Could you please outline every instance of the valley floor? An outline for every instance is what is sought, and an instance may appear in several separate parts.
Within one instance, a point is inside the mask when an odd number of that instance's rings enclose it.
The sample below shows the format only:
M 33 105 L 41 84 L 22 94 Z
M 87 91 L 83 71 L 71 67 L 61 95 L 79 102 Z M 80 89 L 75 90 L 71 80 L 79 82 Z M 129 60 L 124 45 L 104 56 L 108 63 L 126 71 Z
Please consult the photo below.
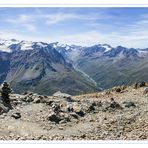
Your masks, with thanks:
M 130 87 L 128 87 L 123 90 L 119 92 L 112 90 L 105 91 L 97 93 L 83 95 L 70 97 L 65 94 L 60 93 L 52 96 L 40 96 L 36 94 L 28 94 L 24 95 L 12 94 L 11 98 L 14 109 L 0 115 L 0 139 L 3 140 L 148 140 L 148 94 L 143 94 L 145 87 L 141 87 L 137 89 Z

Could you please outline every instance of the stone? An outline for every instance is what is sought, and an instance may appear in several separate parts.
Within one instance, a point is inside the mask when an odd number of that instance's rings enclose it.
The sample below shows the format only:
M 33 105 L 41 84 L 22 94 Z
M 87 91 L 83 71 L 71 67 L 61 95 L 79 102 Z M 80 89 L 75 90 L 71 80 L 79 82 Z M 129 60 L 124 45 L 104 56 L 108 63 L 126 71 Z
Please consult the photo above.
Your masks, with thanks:
M 141 87 L 145 87 L 146 85 L 146 83 L 144 82 L 140 82 L 139 85 Z
M 29 103 L 34 101 L 32 97 L 30 96 L 24 96 L 22 99 L 22 101 Z
M 148 92 L 148 88 L 147 86 L 144 90 L 143 94 L 147 94 Z
M 34 103 L 41 103 L 41 99 L 39 98 L 35 98 L 33 102 Z
M 64 130 L 64 128 L 62 127 L 58 127 L 59 130 Z
M 89 106 L 88 111 L 89 112 L 96 110 L 95 109 L 96 103 L 94 102 Z
M 116 88 L 115 91 L 117 92 L 121 92 L 121 88 Z
M 29 91 L 27 91 L 22 94 L 24 95 L 33 95 L 33 92 Z
M 26 98 L 26 102 L 33 102 L 35 100 L 30 96 Z
M 74 103 L 73 106 L 73 111 L 76 112 L 80 112 L 81 110 L 81 108 L 79 104 L 78 103 Z
M 13 117 L 14 119 L 18 119 L 21 118 L 21 114 L 17 112 L 18 113 L 14 113 L 10 116 Z
M 0 101 L 0 114 L 5 113 L 7 113 L 9 110 L 9 108 L 5 106 L 4 106 L 3 102 Z
M 74 102 L 74 101 L 71 97 L 71 96 L 67 97 L 66 96 L 66 101 L 69 102 Z
M 137 89 L 138 87 L 138 83 L 136 82 L 133 87 L 135 88 L 133 89 Z
M 16 130 L 15 129 L 15 127 L 13 126 L 8 126 L 7 128 L 9 132 Z
M 124 106 L 128 108 L 132 107 L 136 107 L 135 103 L 131 101 L 126 101 L 122 103 L 126 105 Z
M 53 97 L 63 97 L 68 98 L 66 97 L 71 97 L 71 95 L 64 93 L 63 93 L 60 91 L 59 91 L 55 93 L 54 92 Z
M 123 109 L 123 107 L 117 102 L 112 98 L 111 97 L 111 102 L 109 103 L 108 101 L 107 105 L 108 104 L 105 109 L 107 110 L 111 109 L 114 110 L 119 109 Z
M 146 83 L 144 82 L 136 82 L 134 85 L 134 89 L 140 88 L 141 87 L 145 87 L 146 85 Z
M 74 113 L 70 113 L 71 116 L 76 119 L 80 119 L 79 118 L 77 114 L 73 112 Z
M 64 120 L 63 120 L 62 120 L 58 123 L 60 124 L 64 124 L 68 122 Z
M 124 85 L 120 86 L 121 91 L 122 90 L 125 90 L 127 88 L 125 87 L 127 86 Z
M 59 116 L 54 113 L 52 113 L 48 115 L 48 120 L 52 122 L 58 123 L 62 120 Z
M 76 112 L 79 116 L 84 117 L 85 113 L 81 110 L 78 112 Z
M 65 98 L 65 101 L 69 102 L 73 102 L 72 96 L 68 94 L 60 92 L 59 90 L 58 92 L 54 93 L 53 96 L 55 98 Z
M 60 109 L 60 105 L 56 104 L 52 104 L 52 109 L 55 113 L 59 113 Z
M 82 117 L 86 114 L 82 111 L 82 108 L 79 104 L 75 102 L 73 105 L 73 112 L 74 112 L 80 116 Z
M 70 120 L 69 116 L 70 118 L 69 114 L 65 113 L 60 112 L 62 113 L 58 114 L 60 115 L 61 119 L 62 120 L 66 122 L 70 122 Z
M 83 138 L 86 138 L 86 134 L 83 134 L 79 137 Z

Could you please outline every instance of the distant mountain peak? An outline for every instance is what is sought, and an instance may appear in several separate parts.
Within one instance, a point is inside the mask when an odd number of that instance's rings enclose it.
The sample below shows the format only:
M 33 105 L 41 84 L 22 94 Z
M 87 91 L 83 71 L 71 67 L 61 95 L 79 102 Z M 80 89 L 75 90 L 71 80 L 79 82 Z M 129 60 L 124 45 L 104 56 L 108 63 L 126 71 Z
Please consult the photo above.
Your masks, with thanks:
M 23 50 L 21 51 L 29 50 L 42 49 L 48 47 L 48 45 L 49 45 L 54 48 L 65 57 L 72 58 L 74 61 L 74 58 L 78 58 L 79 55 L 83 56 L 87 55 L 88 57 L 89 55 L 91 56 L 96 53 L 98 53 L 98 56 L 102 55 L 114 57 L 122 52 L 123 52 L 124 55 L 130 55 L 142 57 L 148 54 L 148 49 L 143 49 L 127 48 L 123 46 L 120 45 L 116 47 L 115 48 L 106 43 L 102 44 L 98 44 L 91 46 L 86 47 L 75 45 L 61 44 L 63 43 L 57 42 L 50 43 L 40 42 L 36 42 L 23 40 L 21 41 L 14 39 L 0 39 L 0 51 L 5 52 L 12 52 L 16 50 Z M 82 52 L 83 54 L 80 53 Z M 96 54 L 95 56 L 97 56 Z

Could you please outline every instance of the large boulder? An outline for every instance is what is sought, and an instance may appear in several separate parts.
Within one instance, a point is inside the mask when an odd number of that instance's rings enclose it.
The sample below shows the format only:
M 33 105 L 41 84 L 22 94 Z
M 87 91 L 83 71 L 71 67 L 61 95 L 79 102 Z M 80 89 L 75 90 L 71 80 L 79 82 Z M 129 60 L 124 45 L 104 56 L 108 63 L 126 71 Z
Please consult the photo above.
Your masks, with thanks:
M 73 111 L 77 114 L 82 117 L 85 115 L 84 111 L 82 109 L 81 105 L 75 102 L 74 104 L 73 102 Z
M 59 90 L 58 92 L 57 92 L 53 94 L 53 98 L 63 98 L 68 102 L 73 102 L 72 96 L 68 94 L 60 92 Z
M 53 112 L 54 113 L 49 114 L 47 119 L 50 121 L 58 124 L 62 119 L 61 120 L 60 116 Z
M 47 118 L 48 121 L 52 122 L 57 124 L 62 123 L 70 122 L 70 117 L 67 113 L 63 113 L 61 112 L 57 114 L 58 113 L 53 112 L 49 114 Z

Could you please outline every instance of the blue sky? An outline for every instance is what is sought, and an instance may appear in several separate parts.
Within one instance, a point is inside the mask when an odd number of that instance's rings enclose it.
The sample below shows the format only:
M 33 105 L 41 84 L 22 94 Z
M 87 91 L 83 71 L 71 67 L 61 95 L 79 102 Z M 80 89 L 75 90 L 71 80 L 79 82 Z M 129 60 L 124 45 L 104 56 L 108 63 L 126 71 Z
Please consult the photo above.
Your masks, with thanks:
M 0 38 L 15 38 L 19 40 L 46 41 L 44 42 L 57 42 L 69 44 L 74 44 L 86 46 L 102 43 L 106 43 L 114 46 L 112 47 L 120 45 L 124 46 L 129 47 L 143 48 L 148 47 L 148 8 L 94 8 L 96 7 L 88 8 L 84 7 L 70 8 L 72 7 L 66 8 L 62 7 L 56 8 L 25 8 L 21 7 L 17 8 L 10 8 L 0 7 Z

